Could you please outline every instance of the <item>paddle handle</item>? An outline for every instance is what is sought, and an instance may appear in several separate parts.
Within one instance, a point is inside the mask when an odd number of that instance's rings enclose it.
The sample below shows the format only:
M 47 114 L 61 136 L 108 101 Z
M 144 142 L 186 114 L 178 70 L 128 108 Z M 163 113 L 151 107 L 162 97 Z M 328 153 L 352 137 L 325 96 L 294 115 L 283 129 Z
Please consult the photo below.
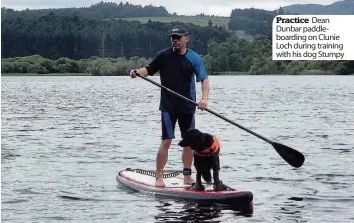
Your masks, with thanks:
M 240 128 L 250 133 L 267 142 L 271 144 L 274 142 L 254 132 L 239 124 L 211 110 L 207 108 L 205 110 L 218 117 Z M 138 76 L 150 82 L 151 83 L 164 89 L 175 95 L 180 97 L 196 105 L 196 106 L 200 106 L 196 102 L 184 96 L 179 94 L 164 86 L 150 79 L 140 75 L 141 74 L 136 73 L 137 75 Z

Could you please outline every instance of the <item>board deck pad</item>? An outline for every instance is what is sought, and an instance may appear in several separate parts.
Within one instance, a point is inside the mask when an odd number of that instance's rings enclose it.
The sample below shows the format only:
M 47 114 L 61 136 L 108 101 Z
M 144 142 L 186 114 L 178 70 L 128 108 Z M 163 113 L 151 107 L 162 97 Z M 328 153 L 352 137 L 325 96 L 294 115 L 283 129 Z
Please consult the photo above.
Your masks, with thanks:
M 132 169 L 128 168 L 119 172 L 116 177 L 117 182 L 122 184 L 134 190 L 147 192 L 154 193 L 156 196 L 174 198 L 179 198 L 197 200 L 213 200 L 229 202 L 252 202 L 253 198 L 253 194 L 249 191 L 245 190 L 236 190 L 230 187 L 226 190 L 220 191 L 215 191 L 212 184 L 207 184 L 203 182 L 205 189 L 204 191 L 197 191 L 192 189 L 192 185 L 188 185 L 184 184 L 183 175 L 182 171 L 176 171 L 168 173 L 163 174 L 164 179 L 165 187 L 155 187 L 155 180 L 156 174 L 154 171 L 150 171 L 138 169 Z
M 128 172 L 124 172 L 124 176 L 130 179 L 134 180 L 139 183 L 149 186 L 154 186 L 155 188 L 155 176 L 153 176 L 147 175 L 132 171 L 126 171 Z M 164 178 L 165 187 L 168 188 L 189 187 L 192 185 L 184 184 L 183 176 L 182 174 L 176 175 L 178 176 L 168 178 Z

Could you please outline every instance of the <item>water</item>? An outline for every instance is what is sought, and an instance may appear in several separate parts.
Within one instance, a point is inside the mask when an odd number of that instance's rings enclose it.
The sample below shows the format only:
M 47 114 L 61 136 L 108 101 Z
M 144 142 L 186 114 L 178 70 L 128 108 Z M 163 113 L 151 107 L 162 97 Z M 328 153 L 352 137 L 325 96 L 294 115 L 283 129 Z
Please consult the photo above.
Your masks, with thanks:
M 196 127 L 219 136 L 222 144 L 220 176 L 223 182 L 234 188 L 251 190 L 254 195 L 254 211 L 249 215 L 220 206 L 205 206 L 192 203 L 168 200 L 159 200 L 143 194 L 132 193 L 118 186 L 115 177 L 118 171 L 127 167 L 153 169 L 155 165 L 155 157 L 160 138 L 159 88 L 142 79 L 133 80 L 128 77 L 2 77 L 1 179 L 2 185 L 1 204 L 2 222 L 53 222 L 58 221 L 81 222 L 155 222 L 208 220 L 218 222 L 354 222 L 354 175 L 353 166 L 354 134 L 354 77 L 334 76 L 250 76 L 220 77 L 212 76 L 211 81 L 209 108 L 266 137 L 296 149 L 305 154 L 306 160 L 301 168 L 295 169 L 288 165 L 275 151 L 271 145 L 209 113 L 197 111 Z M 181 151 L 175 139 L 169 153 L 169 161 L 165 169 L 181 169 Z M 178 127 L 175 138 L 180 139 Z M 198 94 L 200 97 L 200 85 L 198 84 Z

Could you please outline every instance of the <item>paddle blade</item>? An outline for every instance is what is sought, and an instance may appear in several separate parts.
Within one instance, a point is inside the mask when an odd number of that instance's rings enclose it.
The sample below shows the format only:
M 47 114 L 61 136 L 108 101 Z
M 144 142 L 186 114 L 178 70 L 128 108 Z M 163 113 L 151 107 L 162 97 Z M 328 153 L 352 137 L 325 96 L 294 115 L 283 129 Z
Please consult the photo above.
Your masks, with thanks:
M 303 154 L 298 151 L 287 146 L 283 145 L 279 143 L 273 142 L 272 144 L 275 149 L 282 158 L 288 163 L 292 166 L 298 168 L 302 166 L 304 162 L 305 158 Z

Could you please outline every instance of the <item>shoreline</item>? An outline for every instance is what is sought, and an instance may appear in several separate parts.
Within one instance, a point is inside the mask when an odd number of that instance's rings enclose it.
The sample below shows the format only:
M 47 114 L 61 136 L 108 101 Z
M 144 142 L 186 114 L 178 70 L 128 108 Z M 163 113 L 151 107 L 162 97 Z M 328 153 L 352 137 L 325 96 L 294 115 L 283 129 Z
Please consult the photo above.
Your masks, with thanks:
M 92 74 L 86 73 L 52 73 L 46 74 L 30 73 L 1 73 L 1 76 L 93 76 Z

